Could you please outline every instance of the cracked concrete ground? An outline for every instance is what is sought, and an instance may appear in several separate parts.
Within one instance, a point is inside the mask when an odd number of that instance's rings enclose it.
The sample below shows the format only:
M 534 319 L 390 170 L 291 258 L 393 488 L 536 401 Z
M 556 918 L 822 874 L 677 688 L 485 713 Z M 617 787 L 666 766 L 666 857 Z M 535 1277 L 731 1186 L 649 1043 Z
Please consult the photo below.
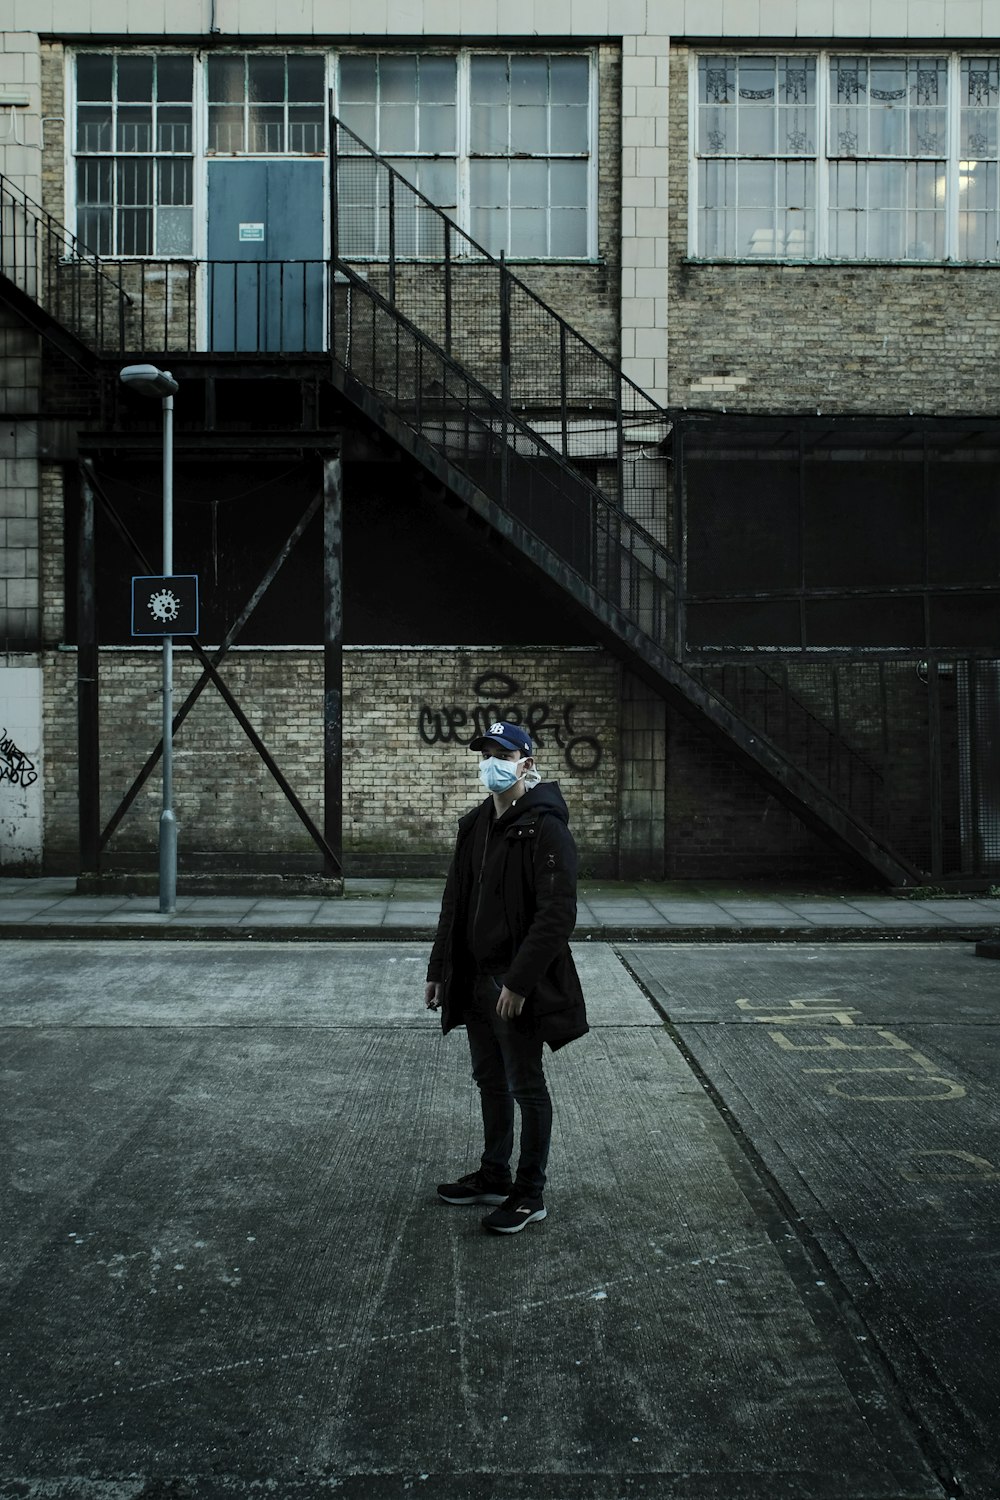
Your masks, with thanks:
M 999 1185 L 996 970 L 965 945 L 585 945 L 577 951 L 594 1029 L 547 1063 L 557 1114 L 545 1221 L 508 1240 L 482 1234 L 478 1212 L 442 1206 L 433 1184 L 476 1163 L 478 1119 L 463 1033 L 444 1039 L 422 1003 L 425 944 L 5 942 L 0 1032 L 5 1109 L 0 1495 L 38 1500 L 131 1500 L 138 1496 L 439 1497 L 443 1500 L 620 1500 L 633 1496 L 709 1500 L 916 1500 L 997 1495 L 995 1394 L 1000 1385 L 996 1234 Z

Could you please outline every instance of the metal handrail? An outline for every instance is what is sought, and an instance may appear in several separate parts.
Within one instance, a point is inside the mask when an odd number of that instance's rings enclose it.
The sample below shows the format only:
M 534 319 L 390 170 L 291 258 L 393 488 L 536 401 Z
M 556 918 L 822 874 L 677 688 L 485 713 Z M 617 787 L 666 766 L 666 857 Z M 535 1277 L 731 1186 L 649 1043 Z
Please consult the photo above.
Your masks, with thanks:
M 677 564 L 667 549 L 606 492 L 568 463 L 556 448 L 430 338 L 364 278 L 346 264 L 340 268 L 339 293 L 331 307 L 330 347 L 334 364 L 465 475 L 469 481 L 561 559 L 567 569 L 664 652 L 674 651 Z
M 589 465 L 602 487 L 666 542 L 672 529 L 666 486 L 648 471 L 649 447 L 655 454 L 671 428 L 668 414 L 605 353 L 550 306 L 538 292 L 512 271 L 505 255 L 493 255 L 336 116 L 331 116 L 331 252 L 335 269 L 362 265 L 380 293 L 512 411 L 529 417 L 569 463 Z M 637 485 L 637 465 L 626 471 L 627 442 L 648 461 Z
M 100 256 L 82 242 L 18 186 L 0 174 L 0 271 L 14 286 L 92 352 L 123 352 L 125 345 L 125 316 L 130 300 L 121 283 L 103 269 Z

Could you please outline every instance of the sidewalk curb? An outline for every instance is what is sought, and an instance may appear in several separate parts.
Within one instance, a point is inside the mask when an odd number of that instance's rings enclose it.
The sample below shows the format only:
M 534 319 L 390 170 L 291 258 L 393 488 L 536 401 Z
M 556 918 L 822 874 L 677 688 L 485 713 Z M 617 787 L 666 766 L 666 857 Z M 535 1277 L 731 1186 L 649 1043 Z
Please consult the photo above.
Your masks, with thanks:
M 432 943 L 436 931 L 434 927 L 267 924 L 199 924 L 196 920 L 165 925 L 101 922 L 59 923 L 0 923 L 0 940 L 77 941 L 95 941 L 279 942 L 335 943 L 339 942 Z M 691 926 L 658 925 L 642 926 L 614 925 L 577 927 L 570 940 L 575 944 L 587 942 L 631 944 L 651 944 L 893 942 L 928 943 L 957 942 L 982 944 L 1000 936 L 1000 929 L 992 925 L 979 927 L 949 925 L 932 927 L 849 926 L 788 927 L 760 925 L 727 927 L 707 925 Z

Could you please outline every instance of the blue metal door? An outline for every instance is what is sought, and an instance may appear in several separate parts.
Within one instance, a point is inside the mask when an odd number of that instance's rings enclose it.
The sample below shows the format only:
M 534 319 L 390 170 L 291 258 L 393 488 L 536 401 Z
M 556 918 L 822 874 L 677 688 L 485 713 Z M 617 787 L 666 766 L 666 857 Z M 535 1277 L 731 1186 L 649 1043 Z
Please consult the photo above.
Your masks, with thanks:
M 266 352 L 299 352 L 324 348 L 323 163 L 315 160 L 248 160 L 244 161 L 210 161 L 208 171 L 208 324 L 210 349 L 217 351 Z

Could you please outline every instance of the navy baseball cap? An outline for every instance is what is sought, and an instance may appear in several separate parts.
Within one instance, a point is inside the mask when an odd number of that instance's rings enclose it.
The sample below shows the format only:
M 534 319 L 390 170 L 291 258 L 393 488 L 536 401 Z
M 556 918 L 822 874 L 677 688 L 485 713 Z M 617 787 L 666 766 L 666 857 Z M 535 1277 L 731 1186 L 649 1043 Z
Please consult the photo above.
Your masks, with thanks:
M 504 721 L 496 721 L 489 726 L 488 731 L 470 740 L 469 749 L 481 751 L 486 741 L 492 741 L 501 745 L 506 749 L 516 751 L 522 756 L 532 756 L 533 750 L 531 738 L 520 725 Z

